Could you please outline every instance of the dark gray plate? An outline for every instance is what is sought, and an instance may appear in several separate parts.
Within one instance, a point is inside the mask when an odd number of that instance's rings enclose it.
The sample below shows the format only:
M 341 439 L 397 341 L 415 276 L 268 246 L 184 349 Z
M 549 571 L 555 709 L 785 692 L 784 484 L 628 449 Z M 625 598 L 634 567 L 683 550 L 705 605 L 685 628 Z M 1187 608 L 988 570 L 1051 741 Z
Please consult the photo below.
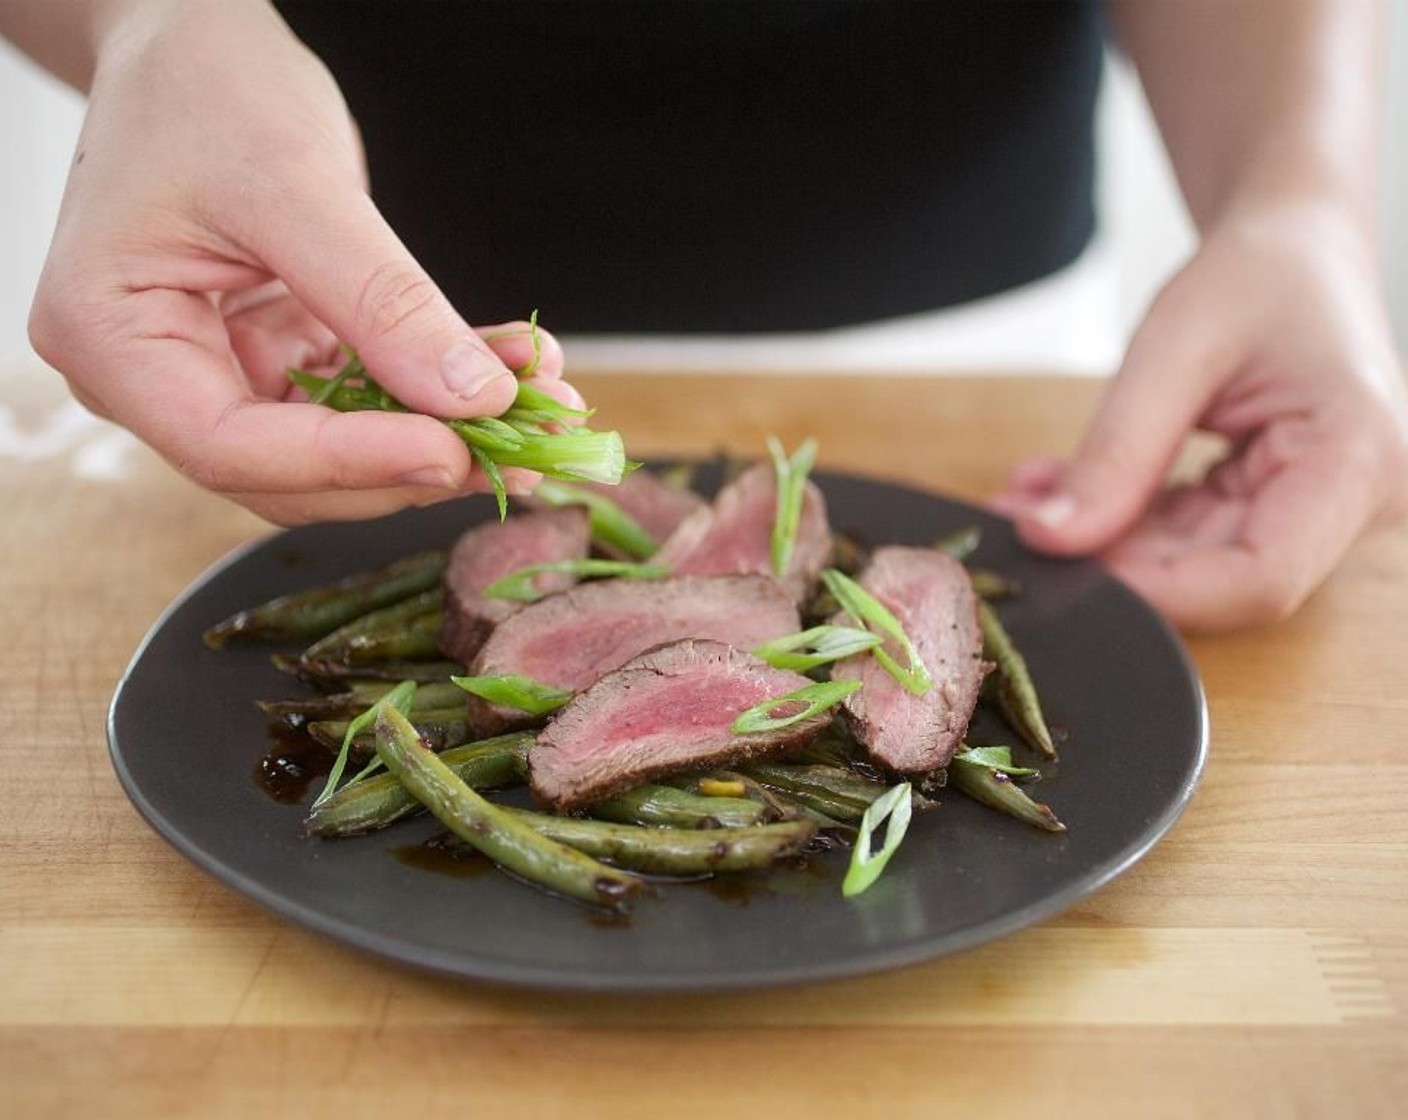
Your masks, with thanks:
M 427 821 L 407 822 L 378 835 L 346 841 L 308 841 L 300 836 L 301 807 L 277 803 L 257 786 L 252 773 L 269 746 L 267 722 L 252 701 L 298 694 L 300 685 L 269 667 L 267 646 L 210 652 L 199 641 L 203 629 L 232 612 L 282 593 L 375 566 L 416 550 L 447 545 L 461 529 L 492 514 L 482 498 L 412 511 L 370 523 L 309 526 L 275 535 L 227 559 L 197 581 L 160 619 L 136 655 L 111 704 L 109 735 L 114 765 L 128 795 L 150 824 L 188 858 L 236 890 L 295 922 L 396 961 L 466 977 L 534 987 L 604 991 L 662 991 L 765 986 L 857 974 L 912 963 L 976 945 L 1040 921 L 1099 888 L 1140 858 L 1174 823 L 1193 793 L 1207 750 L 1207 718 L 1199 680 L 1179 640 L 1145 603 L 1092 563 L 1038 559 L 1017 545 L 1009 524 L 977 509 L 917 491 L 848 476 L 819 474 L 836 525 L 874 543 L 922 543 L 976 522 L 985 534 L 976 562 L 1020 580 L 1026 591 L 1001 609 L 1041 688 L 1052 723 L 1070 730 L 1061 758 L 1037 789 L 1070 828 L 1065 834 L 1044 834 L 950 792 L 934 812 L 919 816 L 886 873 L 870 891 L 851 901 L 840 896 L 843 855 L 818 856 L 807 870 L 777 871 L 740 886 L 670 885 L 638 903 L 628 924 L 609 923 L 493 871 L 460 881 L 400 862 L 392 852 L 431 834 Z M 976 726 L 972 741 L 1012 741 L 999 724 Z

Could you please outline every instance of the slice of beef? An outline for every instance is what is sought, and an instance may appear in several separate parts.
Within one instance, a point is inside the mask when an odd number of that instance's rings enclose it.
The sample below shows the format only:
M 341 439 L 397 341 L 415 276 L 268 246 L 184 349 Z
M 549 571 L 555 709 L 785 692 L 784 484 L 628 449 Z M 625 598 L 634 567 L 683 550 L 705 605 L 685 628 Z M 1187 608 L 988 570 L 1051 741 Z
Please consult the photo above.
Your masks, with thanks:
M 758 575 L 714 578 L 688 577 L 651 581 L 611 580 L 579 584 L 567 591 L 530 604 L 497 627 L 469 668 L 474 675 L 519 674 L 576 693 L 649 648 L 687 638 L 711 639 L 747 649 L 797 630 L 801 624 L 795 605 L 776 582 Z M 482 735 L 528 723 L 523 713 L 470 697 L 470 724 Z
M 576 808 L 662 774 L 784 752 L 807 743 L 829 724 L 830 714 L 822 711 L 783 729 L 744 735 L 734 734 L 731 726 L 741 713 L 771 698 L 784 696 L 810 685 L 809 679 L 791 671 L 775 669 L 751 654 L 717 642 L 692 639 L 654 648 L 600 679 L 565 706 L 528 751 L 530 785 L 535 795 L 559 811 Z
M 876 549 L 858 582 L 894 614 L 917 649 L 932 678 L 933 686 L 921 697 L 906 690 L 868 652 L 839 662 L 832 668 L 832 679 L 860 679 L 864 686 L 845 700 L 844 709 L 856 737 L 879 764 L 902 774 L 923 775 L 945 768 L 967 730 L 984 676 L 992 666 L 982 659 L 983 641 L 977 615 L 977 598 L 964 566 L 938 549 L 889 546 Z M 906 659 L 891 646 L 890 651 L 903 666 Z
M 516 515 L 504 521 L 487 523 L 466 531 L 455 544 L 448 558 L 444 580 L 445 594 L 444 618 L 439 641 L 442 652 L 463 664 L 469 663 L 496 626 L 523 607 L 521 601 L 485 597 L 481 591 L 497 580 L 530 565 L 585 558 L 589 547 L 588 517 L 582 508 L 568 508 Z M 534 584 L 547 594 L 571 586 L 575 577 L 559 573 L 545 573 L 537 577 Z
M 686 517 L 652 560 L 669 566 L 675 575 L 716 575 L 750 573 L 772 576 L 771 541 L 776 512 L 777 490 L 774 469 L 770 463 L 759 463 L 747 469 L 720 491 L 712 505 Z M 832 542 L 824 496 L 815 484 L 807 482 L 796 541 L 788 569 L 781 581 L 796 603 L 807 602 L 831 554 Z
M 610 485 L 588 482 L 573 482 L 573 486 L 598 493 L 609 499 L 638 524 L 658 544 L 665 542 L 688 516 L 708 506 L 708 501 L 693 491 L 669 485 L 657 475 L 645 469 L 639 469 L 624 476 L 620 484 Z M 602 551 L 617 558 L 625 558 L 610 548 L 598 544 Z M 543 508 L 530 495 L 525 501 L 533 508 Z

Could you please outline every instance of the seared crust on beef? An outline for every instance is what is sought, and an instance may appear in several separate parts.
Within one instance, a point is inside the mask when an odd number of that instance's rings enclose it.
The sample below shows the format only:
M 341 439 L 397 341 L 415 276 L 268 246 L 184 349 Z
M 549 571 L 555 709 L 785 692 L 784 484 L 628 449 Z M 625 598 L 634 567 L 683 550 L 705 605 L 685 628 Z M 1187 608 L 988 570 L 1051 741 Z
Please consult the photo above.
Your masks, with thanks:
M 530 784 L 535 795 L 558 810 L 571 809 L 608 796 L 661 774 L 783 752 L 806 743 L 828 725 L 831 715 L 824 711 L 783 729 L 739 736 L 730 729 L 740 714 L 761 702 L 799 690 L 812 682 L 798 673 L 773 668 L 753 655 L 714 641 L 686 640 L 652 649 L 602 677 L 563 708 L 530 748 L 528 760 Z
M 876 549 L 858 582 L 895 615 L 917 648 L 932 677 L 934 685 L 921 697 L 908 692 L 868 652 L 833 665 L 831 676 L 837 680 L 861 679 L 863 687 L 846 699 L 843 707 L 854 734 L 876 762 L 900 774 L 923 775 L 945 768 L 967 730 L 983 679 L 992 666 L 982 659 L 983 642 L 977 615 L 977 598 L 964 565 L 937 549 L 890 546 Z

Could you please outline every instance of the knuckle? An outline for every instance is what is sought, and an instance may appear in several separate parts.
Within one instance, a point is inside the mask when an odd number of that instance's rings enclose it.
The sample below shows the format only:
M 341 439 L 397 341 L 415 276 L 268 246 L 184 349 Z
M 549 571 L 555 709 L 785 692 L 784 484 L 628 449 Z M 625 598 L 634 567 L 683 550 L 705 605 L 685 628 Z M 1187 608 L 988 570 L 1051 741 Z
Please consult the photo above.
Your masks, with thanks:
M 354 315 L 354 322 L 361 346 L 395 338 L 414 328 L 417 323 L 432 320 L 438 311 L 442 298 L 433 281 L 424 273 L 409 263 L 397 261 L 378 266 L 362 286 Z

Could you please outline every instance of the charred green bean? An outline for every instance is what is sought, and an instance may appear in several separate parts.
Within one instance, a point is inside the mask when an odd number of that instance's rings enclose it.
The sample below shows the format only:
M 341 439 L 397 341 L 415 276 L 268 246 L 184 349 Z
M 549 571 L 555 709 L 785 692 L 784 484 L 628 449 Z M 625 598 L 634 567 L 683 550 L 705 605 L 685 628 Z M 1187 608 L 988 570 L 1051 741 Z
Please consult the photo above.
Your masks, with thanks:
M 587 812 L 598 819 L 621 823 L 686 828 L 750 827 L 764 823 L 773 818 L 767 805 L 749 799 L 737 798 L 706 797 L 665 785 L 644 784 L 593 804 Z
M 240 611 L 207 630 L 202 638 L 209 648 L 218 649 L 237 639 L 258 639 L 267 641 L 308 642 L 322 637 L 360 617 L 402 601 L 439 585 L 444 568 L 445 552 L 436 550 L 409 556 L 377 570 L 350 576 L 332 583 L 281 596 L 256 607 Z
M 986 602 L 979 600 L 978 609 L 984 644 L 984 657 L 995 663 L 996 693 L 999 705 L 1005 717 L 1026 742 L 1049 759 L 1056 759 L 1057 751 L 1025 659 L 1012 642 L 996 613 Z
M 629 825 L 510 809 L 510 813 L 539 833 L 598 859 L 640 873 L 674 876 L 694 876 L 720 872 L 737 872 L 763 869 L 780 858 L 803 853 L 816 834 L 817 826 L 809 821 L 798 820 L 740 828 L 696 829 L 670 829 Z
M 964 760 L 961 755 L 956 755 L 948 768 L 948 783 L 973 799 L 1041 829 L 1056 832 L 1065 831 L 1065 826 L 1049 807 L 1036 801 L 1023 791 L 1011 776 L 988 766 Z
M 422 806 L 393 774 L 381 773 L 346 786 L 312 808 L 304 822 L 305 834 L 330 838 L 355 835 L 379 829 L 421 810 Z M 522 779 L 528 748 L 534 738 L 532 734 L 517 732 L 447 749 L 439 756 L 441 761 L 464 782 L 474 789 L 495 789 L 513 785 Z
M 395 605 L 365 615 L 334 631 L 306 649 L 302 659 L 308 662 L 335 661 L 350 665 L 361 665 L 389 660 L 412 660 L 437 657 L 443 595 L 442 589 L 436 588 L 419 594 Z
M 389 771 L 449 830 L 508 871 L 553 892 L 597 906 L 620 911 L 643 886 L 642 880 L 599 862 L 570 847 L 540 835 L 512 813 L 494 805 L 475 792 L 419 740 L 411 723 L 392 707 L 383 707 L 377 719 L 377 753 Z

